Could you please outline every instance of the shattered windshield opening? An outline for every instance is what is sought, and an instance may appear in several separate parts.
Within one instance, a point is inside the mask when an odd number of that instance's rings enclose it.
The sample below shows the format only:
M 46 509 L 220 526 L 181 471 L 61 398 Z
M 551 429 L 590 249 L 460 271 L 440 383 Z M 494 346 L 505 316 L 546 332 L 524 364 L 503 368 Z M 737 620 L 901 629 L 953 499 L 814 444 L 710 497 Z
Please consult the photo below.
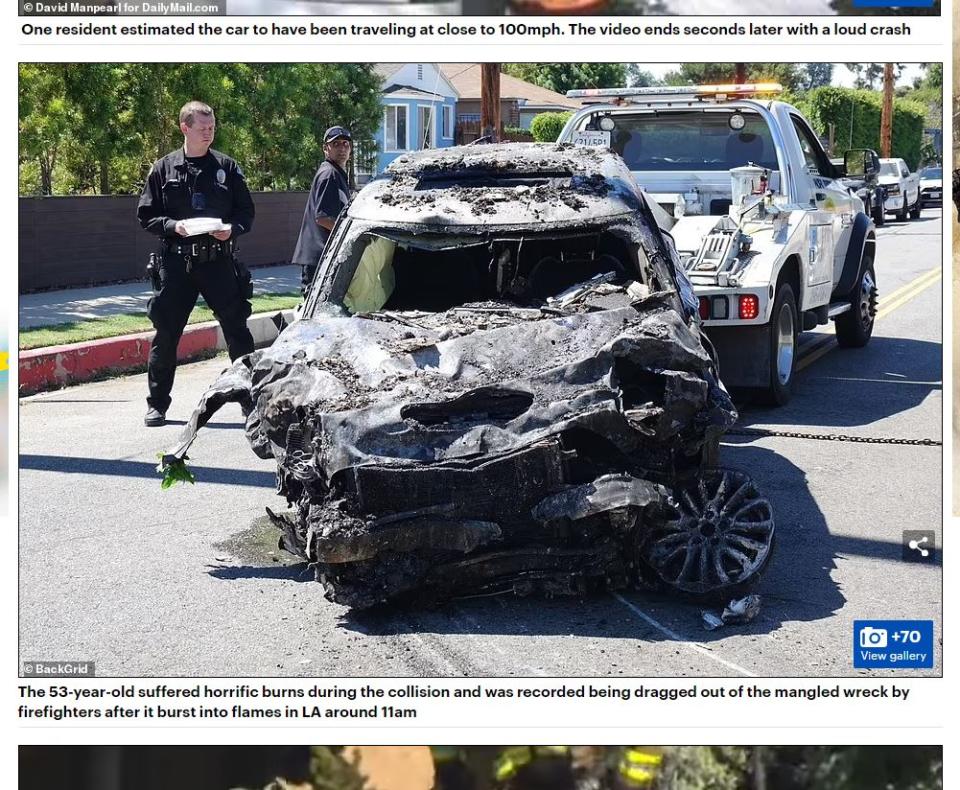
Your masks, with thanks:
M 441 312 L 471 304 L 499 303 L 522 308 L 552 303 L 576 287 L 610 285 L 622 289 L 634 282 L 646 291 L 664 290 L 640 245 L 606 228 L 578 233 L 546 233 L 509 236 L 453 237 L 448 234 L 412 234 L 373 229 L 355 235 L 349 243 L 348 261 L 341 265 L 340 283 L 331 283 L 329 300 L 346 308 L 352 314 L 391 311 Z

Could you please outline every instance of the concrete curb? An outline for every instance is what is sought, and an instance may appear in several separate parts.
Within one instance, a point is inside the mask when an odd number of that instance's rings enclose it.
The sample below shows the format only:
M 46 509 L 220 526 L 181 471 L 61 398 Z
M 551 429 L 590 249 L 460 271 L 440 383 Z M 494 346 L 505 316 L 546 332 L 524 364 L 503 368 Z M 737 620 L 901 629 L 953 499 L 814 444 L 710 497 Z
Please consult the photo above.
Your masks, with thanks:
M 107 373 L 145 369 L 154 332 L 147 332 L 74 344 L 56 346 L 19 352 L 19 395 L 28 395 L 82 382 Z M 212 351 L 227 349 L 219 323 L 214 321 L 190 325 L 185 329 L 177 350 L 178 362 L 189 361 Z M 293 310 L 254 314 L 247 321 L 257 349 L 271 344 L 278 334 L 277 317 L 281 312 L 287 323 L 293 322 Z

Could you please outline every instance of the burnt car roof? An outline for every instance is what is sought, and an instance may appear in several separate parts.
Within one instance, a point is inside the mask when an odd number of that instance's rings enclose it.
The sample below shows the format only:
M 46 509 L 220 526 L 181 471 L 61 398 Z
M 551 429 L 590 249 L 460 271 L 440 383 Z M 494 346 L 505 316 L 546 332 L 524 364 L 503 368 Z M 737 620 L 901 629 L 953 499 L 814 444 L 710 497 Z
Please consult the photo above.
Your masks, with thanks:
M 638 211 L 643 197 L 623 160 L 613 152 L 564 144 L 508 143 L 488 145 L 462 146 L 405 154 L 394 161 L 381 176 L 369 183 L 352 202 L 347 213 L 352 218 L 391 224 L 430 225 L 446 228 L 453 226 L 512 226 L 535 223 L 588 223 Z

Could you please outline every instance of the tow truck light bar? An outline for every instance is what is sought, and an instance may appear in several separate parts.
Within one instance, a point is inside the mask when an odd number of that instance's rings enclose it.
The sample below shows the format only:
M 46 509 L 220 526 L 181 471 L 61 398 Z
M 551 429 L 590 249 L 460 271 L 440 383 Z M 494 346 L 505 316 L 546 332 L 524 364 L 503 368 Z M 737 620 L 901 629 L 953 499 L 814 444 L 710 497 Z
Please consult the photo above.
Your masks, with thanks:
M 656 87 L 586 89 L 569 90 L 566 95 L 570 98 L 595 99 L 617 99 L 691 96 L 695 98 L 725 100 L 729 98 L 744 98 L 755 97 L 761 94 L 779 94 L 784 91 L 779 83 L 752 83 L 740 84 Z

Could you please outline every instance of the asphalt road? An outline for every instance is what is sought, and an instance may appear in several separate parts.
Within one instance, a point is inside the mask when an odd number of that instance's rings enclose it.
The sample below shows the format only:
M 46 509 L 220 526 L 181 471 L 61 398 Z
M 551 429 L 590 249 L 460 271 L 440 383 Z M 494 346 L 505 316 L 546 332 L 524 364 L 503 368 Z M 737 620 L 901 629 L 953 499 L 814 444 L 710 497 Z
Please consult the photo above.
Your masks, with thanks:
M 162 492 L 154 470 L 157 452 L 175 441 L 180 425 L 143 429 L 145 375 L 83 385 L 20 401 L 20 657 L 24 660 L 95 660 L 100 676 L 339 675 L 710 676 L 720 675 L 851 676 L 853 619 L 934 619 L 939 644 L 942 590 L 939 551 L 927 565 L 902 561 L 902 529 L 932 529 L 939 544 L 942 520 L 941 447 L 729 435 L 721 451 L 723 465 L 747 470 L 771 500 L 778 525 L 778 550 L 759 587 L 764 606 L 753 623 L 707 632 L 694 605 L 634 592 L 578 600 L 492 597 L 453 602 L 440 609 L 357 614 L 325 601 L 309 570 L 280 556 L 261 518 L 265 506 L 284 507 L 273 493 L 273 464 L 255 458 L 242 435 L 240 409 L 232 404 L 218 414 L 190 452 L 199 483 Z M 942 251 L 940 210 L 926 210 L 921 221 L 890 223 L 879 231 L 877 273 L 882 302 L 873 340 L 864 350 L 839 350 L 828 332 L 806 334 L 794 401 L 780 411 L 743 406 L 740 427 L 877 438 L 942 439 L 941 290 Z M 222 358 L 180 367 L 170 419 L 181 424 L 225 362 Z M 939 647 L 935 669 L 902 674 L 940 674 Z

